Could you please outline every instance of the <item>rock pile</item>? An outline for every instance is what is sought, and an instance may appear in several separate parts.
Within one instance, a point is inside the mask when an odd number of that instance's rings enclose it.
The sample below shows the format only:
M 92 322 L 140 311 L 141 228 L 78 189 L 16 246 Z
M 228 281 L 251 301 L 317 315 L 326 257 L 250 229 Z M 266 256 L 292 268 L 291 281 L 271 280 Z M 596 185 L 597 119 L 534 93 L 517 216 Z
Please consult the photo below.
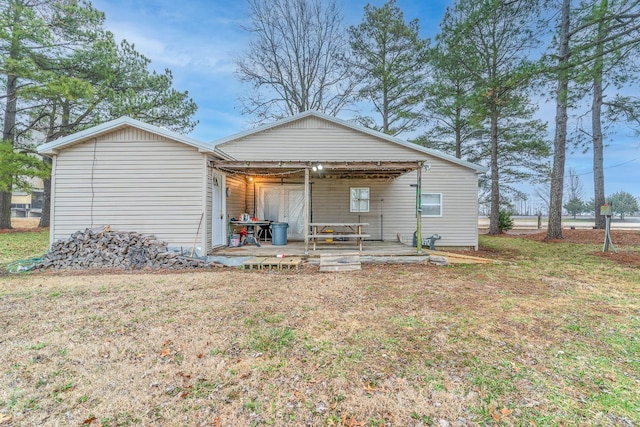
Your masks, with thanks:
M 149 268 L 150 269 L 176 269 L 208 267 L 212 265 L 201 259 L 189 257 L 169 250 L 165 242 L 158 240 L 154 237 L 135 232 L 112 231 L 108 225 L 97 229 L 87 229 L 73 233 L 69 238 L 55 242 L 39 267 L 59 270 L 68 269 L 79 270 L 84 269 L 117 268 L 125 270 Z

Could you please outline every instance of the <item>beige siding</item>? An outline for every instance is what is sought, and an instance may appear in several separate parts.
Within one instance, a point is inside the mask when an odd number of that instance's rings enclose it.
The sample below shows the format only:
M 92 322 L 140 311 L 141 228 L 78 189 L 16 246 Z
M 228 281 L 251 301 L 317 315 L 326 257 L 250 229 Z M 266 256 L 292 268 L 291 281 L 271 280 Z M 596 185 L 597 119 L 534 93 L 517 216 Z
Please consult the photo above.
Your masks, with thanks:
M 395 196 L 389 191 L 393 188 L 394 183 L 387 180 L 369 179 L 349 180 L 345 179 L 335 180 L 314 179 L 312 184 L 311 211 L 311 222 L 362 222 L 370 224 L 364 228 L 365 234 L 369 234 L 373 240 L 386 240 L 395 239 L 392 228 L 395 224 L 390 223 L 388 210 L 401 216 L 405 213 L 397 206 L 393 211 L 385 205 L 394 203 Z M 370 212 L 350 213 L 350 187 L 368 187 L 370 191 Z M 408 205 L 409 209 L 414 205 Z
M 250 210 L 251 206 L 248 205 L 250 194 L 247 190 L 247 185 L 245 176 L 241 175 L 236 176 L 227 176 L 226 181 L 226 185 L 230 190 L 230 195 L 227 199 L 227 219 L 233 218 L 237 218 L 245 212 L 251 212 Z
M 194 148 L 139 129 L 125 128 L 86 142 L 63 148 L 57 157 L 55 165 L 54 239 L 64 239 L 77 230 L 109 224 L 114 230 L 135 231 L 154 235 L 172 246 L 193 247 L 201 215 L 205 210 L 203 194 L 203 186 L 205 169 L 202 154 Z M 204 243 L 205 230 L 201 228 L 197 245 Z
M 212 225 L 212 210 L 213 206 L 212 195 L 212 179 L 213 169 L 205 165 L 207 171 L 206 178 L 206 186 L 205 184 L 206 191 L 205 200 L 206 210 L 207 214 L 205 219 L 206 241 L 205 247 L 208 249 L 213 246 L 212 238 L 213 234 Z M 206 161 L 210 160 L 208 157 Z
M 352 161 L 407 160 L 416 160 L 423 159 L 424 155 L 409 148 L 315 117 L 308 117 L 299 120 L 220 145 L 220 149 L 238 160 L 278 160 L 301 161 L 341 161 L 348 160 Z
M 443 238 L 435 243 L 442 246 L 467 247 L 477 248 L 478 240 L 477 218 L 478 206 L 478 178 L 475 172 L 466 168 L 452 165 L 444 161 L 438 162 L 430 161 L 431 167 L 429 171 L 423 172 L 423 178 L 422 193 L 442 193 L 442 217 L 422 217 L 422 235 L 425 237 L 435 233 L 440 234 Z M 408 179 L 415 181 L 415 172 Z
M 415 195 L 416 173 L 412 172 L 394 180 L 367 179 L 363 180 L 327 180 L 315 179 L 312 188 L 312 214 L 313 222 L 365 222 L 370 224 L 364 229 L 373 239 L 396 240 L 398 234 L 412 235 L 416 228 L 415 205 Z M 422 233 L 424 237 L 437 233 L 443 238 L 435 243 L 440 246 L 475 248 L 477 244 L 477 176 L 471 170 L 442 161 L 430 160 L 431 167 L 428 172 L 423 172 L 423 192 L 443 193 L 443 216 L 438 218 L 426 217 L 422 218 Z M 366 213 L 349 213 L 350 187 L 370 187 L 370 211 Z

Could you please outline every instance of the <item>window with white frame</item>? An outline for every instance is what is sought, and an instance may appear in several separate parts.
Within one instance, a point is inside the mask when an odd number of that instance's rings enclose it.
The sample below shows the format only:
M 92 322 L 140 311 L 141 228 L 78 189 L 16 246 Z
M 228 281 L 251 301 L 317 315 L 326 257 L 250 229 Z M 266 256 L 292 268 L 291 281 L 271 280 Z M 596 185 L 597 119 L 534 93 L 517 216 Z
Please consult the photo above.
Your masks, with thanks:
M 442 193 L 421 193 L 421 217 L 442 217 Z
M 370 191 L 368 187 L 350 187 L 350 212 L 369 212 L 370 208 Z

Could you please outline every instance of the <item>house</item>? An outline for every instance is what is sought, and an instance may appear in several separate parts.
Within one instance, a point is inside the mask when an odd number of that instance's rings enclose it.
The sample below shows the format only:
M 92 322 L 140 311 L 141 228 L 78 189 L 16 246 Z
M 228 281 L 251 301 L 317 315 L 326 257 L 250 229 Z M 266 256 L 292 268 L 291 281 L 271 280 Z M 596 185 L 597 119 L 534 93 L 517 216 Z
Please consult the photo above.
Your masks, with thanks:
M 41 146 L 38 153 L 52 156 L 51 241 L 66 238 L 76 230 L 109 224 L 113 229 L 133 230 L 154 235 L 175 247 L 197 247 L 200 254 L 228 243 L 229 220 L 245 213 L 255 217 L 288 223 L 287 239 L 305 240 L 312 222 L 350 222 L 367 223 L 366 232 L 370 240 L 397 240 L 399 235 L 410 236 L 419 228 L 422 235 L 439 234 L 438 247 L 477 248 L 478 175 L 485 172 L 485 168 L 318 112 L 306 112 L 213 142 L 207 143 L 126 117 L 114 120 Z
M 12 193 L 11 204 L 11 216 L 17 218 L 40 217 L 43 202 L 44 186 L 42 179 L 38 178 L 30 178 L 31 189 L 29 191 L 14 189 Z

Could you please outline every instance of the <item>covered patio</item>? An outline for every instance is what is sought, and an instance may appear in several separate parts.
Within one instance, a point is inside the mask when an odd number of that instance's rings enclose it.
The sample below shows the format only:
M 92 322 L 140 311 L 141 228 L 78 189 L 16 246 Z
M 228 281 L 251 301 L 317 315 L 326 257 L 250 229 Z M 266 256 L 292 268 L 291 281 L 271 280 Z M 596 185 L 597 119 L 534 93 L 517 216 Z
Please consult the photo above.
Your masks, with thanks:
M 324 251 L 360 251 L 362 255 L 371 253 L 378 255 L 409 255 L 422 253 L 421 222 L 420 208 L 421 200 L 422 171 L 425 166 L 425 161 L 362 161 L 358 162 L 336 161 L 308 162 L 280 161 L 253 161 L 213 160 L 212 167 L 216 170 L 223 173 L 228 177 L 243 177 L 247 187 L 245 198 L 252 199 L 253 216 L 257 216 L 256 211 L 256 186 L 263 182 L 282 185 L 294 183 L 302 186 L 303 190 L 299 237 L 288 242 L 286 246 L 272 245 L 269 241 L 261 246 L 253 245 L 229 248 L 215 248 L 214 253 L 233 256 L 256 255 L 275 255 L 285 253 L 296 255 L 313 256 Z M 356 234 L 344 239 L 324 239 L 325 235 L 320 235 L 318 230 L 331 227 L 317 228 L 315 222 L 313 205 L 314 199 L 312 184 L 323 182 L 390 182 L 413 171 L 417 172 L 415 183 L 409 186 L 414 187 L 415 201 L 415 224 L 418 246 L 414 247 L 402 244 L 396 240 L 383 239 L 381 231 L 380 238 L 373 237 L 358 226 L 358 234 L 362 233 L 362 239 L 357 238 L 358 246 L 353 240 Z M 344 212 L 337 209 L 323 215 L 322 222 L 338 226 L 355 225 L 348 221 L 340 220 L 340 215 L 344 216 Z M 366 220 L 356 221 L 365 227 L 370 225 Z M 234 218 L 234 212 L 227 212 L 228 218 Z M 316 249 L 310 249 L 310 243 L 317 243 Z M 321 203 L 327 203 L 326 195 Z
M 254 245 L 248 245 L 240 247 L 220 247 L 210 252 L 211 255 L 233 257 L 262 256 L 271 256 L 284 255 L 285 257 L 292 256 L 305 256 L 311 258 L 319 257 L 323 254 L 335 254 L 358 253 L 362 256 L 386 257 L 403 256 L 415 256 L 424 255 L 416 253 L 416 248 L 402 243 L 398 241 L 365 241 L 363 245 L 363 251 L 360 252 L 353 241 L 344 241 L 322 242 L 318 243 L 316 250 L 309 250 L 302 241 L 288 241 L 286 245 L 274 245 L 269 241 L 265 242 L 261 242 L 260 248 Z

